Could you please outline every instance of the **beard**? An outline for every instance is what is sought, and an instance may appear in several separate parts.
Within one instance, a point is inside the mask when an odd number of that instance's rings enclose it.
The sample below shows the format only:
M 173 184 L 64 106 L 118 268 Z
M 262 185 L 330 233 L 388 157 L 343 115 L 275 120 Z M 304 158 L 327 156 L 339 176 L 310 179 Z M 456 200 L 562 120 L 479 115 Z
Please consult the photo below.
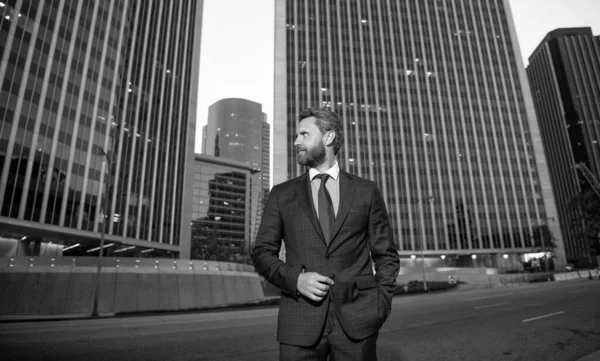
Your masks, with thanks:
M 310 168 L 314 168 L 321 164 L 325 163 L 326 153 L 326 149 L 323 143 L 319 142 L 317 146 L 313 149 L 309 149 L 303 146 L 298 146 L 296 149 L 296 156 L 298 164 L 303 166 L 307 166 Z M 302 150 L 305 153 L 301 153 Z

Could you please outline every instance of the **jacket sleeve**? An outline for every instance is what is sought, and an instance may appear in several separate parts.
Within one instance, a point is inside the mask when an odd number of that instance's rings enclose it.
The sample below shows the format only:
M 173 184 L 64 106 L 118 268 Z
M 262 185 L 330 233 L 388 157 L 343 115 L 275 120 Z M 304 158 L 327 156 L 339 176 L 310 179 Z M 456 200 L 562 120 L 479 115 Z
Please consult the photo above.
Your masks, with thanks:
M 369 226 L 369 233 L 371 257 L 375 265 L 375 273 L 379 288 L 390 302 L 394 293 L 396 281 L 399 271 L 400 263 L 399 258 L 390 224 L 388 215 L 383 197 L 378 187 L 373 182 L 373 194 L 368 226 Z
M 294 265 L 286 263 L 279 259 L 280 250 L 284 233 L 284 226 L 279 208 L 278 193 L 278 188 L 274 187 L 270 192 L 252 253 L 252 258 L 256 271 L 271 283 L 297 300 L 297 281 L 303 267 L 302 265 Z

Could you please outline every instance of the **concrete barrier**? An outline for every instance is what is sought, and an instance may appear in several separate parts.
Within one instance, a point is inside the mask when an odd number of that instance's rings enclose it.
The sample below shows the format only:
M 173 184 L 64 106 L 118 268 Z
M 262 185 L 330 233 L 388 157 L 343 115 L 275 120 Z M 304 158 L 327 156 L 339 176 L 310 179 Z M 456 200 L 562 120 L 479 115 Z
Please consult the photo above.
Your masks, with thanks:
M 158 277 L 159 295 L 159 302 L 158 309 L 163 310 L 175 310 L 180 309 L 179 295 L 179 283 L 178 279 L 180 275 L 174 271 L 171 273 L 159 273 Z
M 138 260 L 105 258 L 102 262 L 102 271 L 99 278 L 100 290 L 98 301 L 99 314 L 130 312 L 177 310 L 207 308 L 263 300 L 264 296 L 260 276 L 253 272 L 253 268 L 246 265 L 207 261 L 196 261 L 164 259 L 159 260 L 151 259 Z M 97 270 L 94 258 L 63 258 L 51 259 L 47 257 L 14 257 L 0 263 L 0 316 L 91 315 Z
M 65 303 L 65 313 L 74 314 L 90 314 L 92 305 L 92 293 L 95 274 L 90 272 L 71 273 L 70 284 Z M 101 299 L 102 303 L 100 303 L 100 312 L 103 312 L 114 307 L 114 272 L 111 273 L 113 279 L 111 288 L 107 289 L 106 281 L 104 278 L 100 288 L 104 293 L 104 297 Z M 105 305 L 105 301 L 110 299 L 111 300 L 109 308 Z M 109 296 L 107 291 L 111 291 Z
M 216 304 L 214 300 L 213 289 L 211 278 L 212 276 L 205 271 L 198 271 L 201 273 L 196 273 L 195 277 L 196 293 L 196 303 L 195 307 L 202 308 L 208 307 L 212 307 Z M 213 287 L 221 293 L 223 293 L 221 286 L 217 284 Z
M 600 271 L 595 269 L 590 270 L 586 269 L 582 269 L 578 271 L 573 271 L 562 273 L 555 273 L 554 277 L 556 281 L 561 281 L 575 279 L 589 279 L 591 274 L 592 279 L 598 279 L 600 276 Z
M 53 272 L 46 272 L 46 279 L 43 285 L 39 285 L 42 289 L 42 297 L 39 309 L 37 314 L 52 315 L 59 315 L 64 314 L 65 305 L 68 293 L 71 274 L 68 269 L 60 269 Z
M 177 278 L 178 285 L 179 309 L 191 309 L 197 307 L 196 296 L 196 285 L 194 277 L 193 269 L 186 271 L 182 271 Z
M 549 276 L 545 273 L 528 273 L 506 274 L 499 274 L 496 268 L 455 268 L 447 267 L 443 268 L 426 268 L 426 281 L 447 282 L 450 276 L 454 277 L 456 281 L 476 288 L 487 287 L 500 287 L 533 282 L 539 280 L 544 280 Z M 403 285 L 413 280 L 421 281 L 423 278 L 422 270 L 417 268 L 404 269 L 397 279 L 397 285 Z
M 221 277 L 225 293 L 225 304 L 233 304 L 238 303 L 236 292 L 236 286 L 234 277 Z M 233 272 L 231 271 L 226 271 L 222 273 L 225 275 L 231 276 Z
M 15 272 L 7 268 L 5 272 L 0 272 L 0 315 L 11 315 L 15 314 L 20 298 L 19 296 L 22 288 L 25 281 L 26 273 L 22 272 Z
M 116 296 L 117 290 L 118 268 L 110 267 L 103 267 L 100 276 L 100 288 L 98 302 L 98 310 L 99 314 L 109 314 L 114 313 L 118 306 Z M 90 286 L 90 297 L 93 297 L 94 292 L 93 287 L 95 286 L 94 282 L 96 275 L 95 276 L 95 270 L 89 275 L 91 279 Z M 93 308 L 93 300 L 87 303 Z M 91 307 L 88 312 L 91 313 L 92 309 Z
M 210 274 L 209 276 L 209 280 L 212 299 L 212 306 L 222 306 L 227 304 L 226 288 L 225 282 L 223 278 L 216 275 Z
M 43 286 L 46 281 L 46 273 L 42 273 L 37 270 L 26 273 L 22 287 L 19 296 L 18 294 L 19 300 L 15 313 L 21 315 L 38 315 L 42 299 L 43 291 Z

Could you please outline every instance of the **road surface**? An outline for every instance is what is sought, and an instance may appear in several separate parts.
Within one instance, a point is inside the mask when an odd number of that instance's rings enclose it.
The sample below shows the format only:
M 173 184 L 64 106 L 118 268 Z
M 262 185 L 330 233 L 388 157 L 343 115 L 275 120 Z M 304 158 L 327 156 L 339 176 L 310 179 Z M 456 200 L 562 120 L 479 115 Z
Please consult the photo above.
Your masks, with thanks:
M 399 361 L 438 360 L 450 361 L 515 360 L 573 361 L 600 349 L 600 280 L 575 280 L 532 284 L 518 287 L 455 291 L 432 294 L 394 297 L 392 314 L 380 332 L 378 343 L 379 359 Z M 144 361 L 161 360 L 215 360 L 278 360 L 278 345 L 275 340 L 277 307 L 216 312 L 187 313 L 63 321 L 0 323 L 0 348 L 3 360 L 137 360 Z

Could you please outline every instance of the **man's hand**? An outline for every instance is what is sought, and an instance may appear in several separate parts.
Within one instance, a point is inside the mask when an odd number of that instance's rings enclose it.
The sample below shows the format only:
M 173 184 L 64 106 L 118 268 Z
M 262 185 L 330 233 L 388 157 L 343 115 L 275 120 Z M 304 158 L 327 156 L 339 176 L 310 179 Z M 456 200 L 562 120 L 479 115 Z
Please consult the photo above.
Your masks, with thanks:
M 321 301 L 327 294 L 330 286 L 334 285 L 334 281 L 331 279 L 314 272 L 304 272 L 299 275 L 297 283 L 297 291 L 302 295 L 314 301 Z

